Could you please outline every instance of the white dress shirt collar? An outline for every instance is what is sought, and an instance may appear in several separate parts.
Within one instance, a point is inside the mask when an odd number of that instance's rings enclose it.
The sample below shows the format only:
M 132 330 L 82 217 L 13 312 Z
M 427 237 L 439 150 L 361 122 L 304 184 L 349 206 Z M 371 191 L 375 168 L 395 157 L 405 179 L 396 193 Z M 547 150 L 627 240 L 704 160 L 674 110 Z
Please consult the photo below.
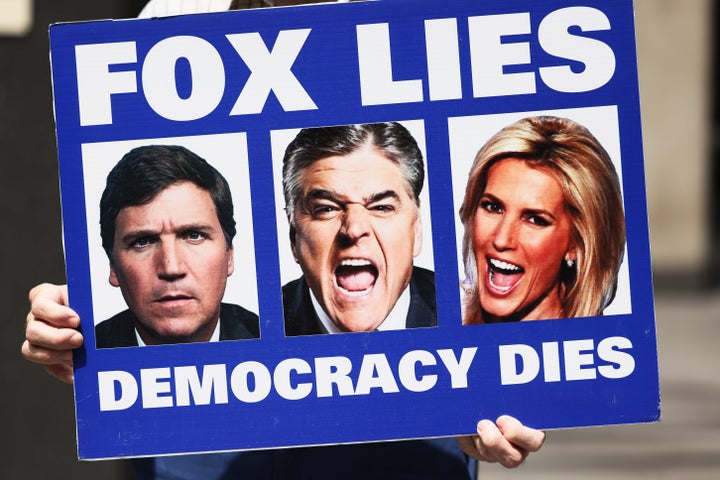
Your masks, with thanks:
M 410 294 L 408 285 L 404 290 L 398 299 L 396 303 L 384 321 L 378 326 L 376 330 L 380 331 L 405 329 L 410 305 Z M 315 312 L 321 323 L 328 333 L 344 333 L 344 331 L 340 330 L 324 311 L 311 290 L 309 290 L 311 301 Z
M 214 330 L 209 341 L 210 342 L 218 342 L 220 334 L 220 320 L 218 319 Z M 138 345 L 139 346 L 146 346 L 146 345 L 139 334 L 138 329 L 134 329 Z

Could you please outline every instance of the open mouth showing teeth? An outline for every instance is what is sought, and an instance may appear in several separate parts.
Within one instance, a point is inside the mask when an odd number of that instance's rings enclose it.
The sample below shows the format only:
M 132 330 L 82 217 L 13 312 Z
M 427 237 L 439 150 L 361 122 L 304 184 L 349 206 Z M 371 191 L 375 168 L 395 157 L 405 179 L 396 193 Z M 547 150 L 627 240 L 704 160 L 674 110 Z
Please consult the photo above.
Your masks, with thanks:
M 489 282 L 493 288 L 500 292 L 507 292 L 516 286 L 525 270 L 522 267 L 503 261 L 492 258 L 488 258 L 488 270 Z
M 344 293 L 351 296 L 361 296 L 369 293 L 372 289 L 377 279 L 378 273 L 377 269 L 370 261 L 363 259 L 345 259 L 340 264 L 335 271 L 336 282 L 340 290 Z

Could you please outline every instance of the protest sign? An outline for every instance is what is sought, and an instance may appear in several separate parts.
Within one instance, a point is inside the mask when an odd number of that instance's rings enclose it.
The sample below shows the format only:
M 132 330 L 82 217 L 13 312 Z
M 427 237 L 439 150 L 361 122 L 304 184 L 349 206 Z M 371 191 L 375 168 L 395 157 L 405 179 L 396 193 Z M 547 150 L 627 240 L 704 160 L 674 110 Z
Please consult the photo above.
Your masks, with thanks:
M 58 24 L 49 29 L 70 305 L 80 314 L 85 343 L 74 355 L 79 458 L 88 459 L 377 441 L 472 434 L 478 420 L 510 413 L 529 426 L 541 429 L 656 421 L 659 417 L 659 391 L 632 4 L 629 0 L 571 2 L 386 0 L 180 16 L 171 18 Z M 566 171 L 527 165 L 520 151 L 494 159 L 476 189 L 466 190 L 475 156 L 496 132 L 521 119 L 560 117 L 591 132 L 593 160 L 571 153 Z M 159 158 L 202 157 L 229 184 L 237 233 L 233 236 L 220 192 L 189 177 L 171 177 L 150 193 L 144 192 L 147 166 Z M 386 134 L 387 146 L 323 150 L 309 161 L 302 156 L 334 136 L 368 134 L 376 140 Z M 466 223 L 458 214 L 467 198 Z M 415 164 L 401 163 L 411 150 Z M 203 326 L 191 330 L 187 317 Z

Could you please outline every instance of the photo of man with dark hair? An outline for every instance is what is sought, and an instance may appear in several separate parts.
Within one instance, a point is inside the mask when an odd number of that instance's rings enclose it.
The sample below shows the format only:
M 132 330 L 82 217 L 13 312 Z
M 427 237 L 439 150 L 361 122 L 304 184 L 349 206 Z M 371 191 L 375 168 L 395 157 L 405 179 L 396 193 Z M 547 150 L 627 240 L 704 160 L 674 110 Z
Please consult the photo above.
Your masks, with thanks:
M 234 252 L 232 241 L 236 231 L 231 194 L 227 181 L 217 170 L 196 154 L 181 146 L 151 145 L 138 147 L 128 152 L 110 172 L 100 203 L 100 223 L 102 243 L 110 263 L 109 284 L 120 289 L 129 308 L 95 326 L 97 348 L 104 348 L 259 338 L 258 316 L 240 306 L 221 302 L 228 278 L 234 272 Z

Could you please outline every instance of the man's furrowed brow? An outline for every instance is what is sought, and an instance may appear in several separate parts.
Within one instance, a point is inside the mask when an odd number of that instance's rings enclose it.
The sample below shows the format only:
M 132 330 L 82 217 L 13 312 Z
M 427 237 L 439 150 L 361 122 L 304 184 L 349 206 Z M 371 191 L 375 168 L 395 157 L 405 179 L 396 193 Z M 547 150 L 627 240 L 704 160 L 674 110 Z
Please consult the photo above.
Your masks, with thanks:
M 385 200 L 390 199 L 395 200 L 399 200 L 400 198 L 396 191 L 392 190 L 384 190 L 386 191 L 376 193 L 369 196 L 365 198 L 365 204 L 371 204 L 379 202 Z
M 139 238 L 148 237 L 158 237 L 164 233 L 162 229 L 148 228 L 137 228 L 139 229 L 126 232 L 121 239 L 122 242 L 133 241 Z M 175 234 L 181 234 L 189 231 L 210 232 L 215 229 L 211 223 L 195 222 L 190 223 L 180 224 L 173 226 L 172 231 Z
M 388 199 L 397 200 L 401 199 L 395 190 L 390 189 L 372 194 L 362 198 L 359 202 L 348 198 L 346 196 L 334 191 L 325 189 L 311 189 L 306 196 L 306 200 L 325 200 L 340 204 L 360 203 L 367 205 L 379 202 Z
M 216 229 L 215 228 L 212 223 L 194 222 L 175 226 L 172 230 L 176 233 L 181 233 L 191 231 L 196 231 L 204 233 L 208 233 Z
M 345 202 L 341 199 L 341 195 L 336 192 L 330 190 L 324 189 L 311 189 L 306 195 L 306 200 L 326 200 L 341 203 Z
M 126 232 L 120 239 L 120 244 L 126 247 L 131 245 L 140 239 L 158 239 L 160 232 L 156 230 L 152 229 L 138 229 L 132 231 Z

